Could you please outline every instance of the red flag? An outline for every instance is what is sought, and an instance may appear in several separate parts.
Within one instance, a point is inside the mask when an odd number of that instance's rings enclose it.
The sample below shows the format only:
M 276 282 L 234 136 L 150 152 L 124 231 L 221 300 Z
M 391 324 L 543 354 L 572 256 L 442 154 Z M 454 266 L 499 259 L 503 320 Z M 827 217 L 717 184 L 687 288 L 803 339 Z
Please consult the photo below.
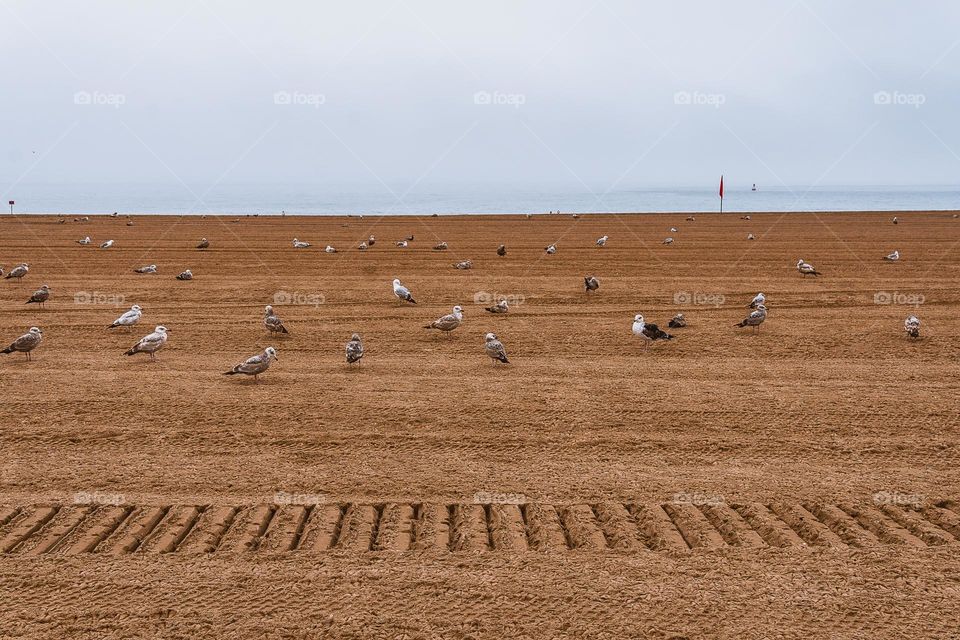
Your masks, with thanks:
M 719 196 L 722 200 L 724 193 L 723 176 L 721 175 L 719 190 Z

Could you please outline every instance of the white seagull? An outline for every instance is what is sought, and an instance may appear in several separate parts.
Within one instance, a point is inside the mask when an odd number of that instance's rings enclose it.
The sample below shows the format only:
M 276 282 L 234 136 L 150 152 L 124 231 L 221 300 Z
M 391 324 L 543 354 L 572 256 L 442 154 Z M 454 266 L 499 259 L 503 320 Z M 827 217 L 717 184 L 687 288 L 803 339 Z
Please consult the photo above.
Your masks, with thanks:
M 276 349 L 272 346 L 267 348 L 262 352 L 249 358 L 222 375 L 232 375 L 241 374 L 254 376 L 254 382 L 258 381 L 258 376 L 263 373 L 269 368 L 271 361 L 278 360 Z
M 163 348 L 167 341 L 167 328 L 161 325 L 155 327 L 154 332 L 144 337 L 135 345 L 124 354 L 128 356 L 131 356 L 137 353 L 146 353 L 150 355 L 151 360 L 156 360 L 155 356 L 156 352 Z
M 27 263 L 20 263 L 17 267 L 13 268 L 10 272 L 6 274 L 5 279 L 17 278 L 18 282 L 29 272 L 29 267 Z
M 461 306 L 458 305 L 453 307 L 452 313 L 441 317 L 429 324 L 424 326 L 424 328 L 431 329 L 437 329 L 443 332 L 450 332 L 459 327 L 463 319 L 463 311 Z
M 904 322 L 904 330 L 911 338 L 919 338 L 920 320 L 915 316 L 909 316 Z
M 761 291 L 753 298 L 751 302 L 748 306 L 753 309 L 757 308 L 757 306 L 765 304 L 765 296 Z
M 600 247 L 604 247 L 608 239 L 608 235 L 604 235 L 596 240 L 596 246 Z
M 337 249 L 330 245 L 327 245 L 324 250 L 327 253 L 337 253 Z
M 556 246 L 555 244 L 551 244 L 545 248 L 546 253 L 550 255 L 556 253 Z
M 182 272 L 176 276 L 176 279 L 183 281 L 192 280 L 193 276 L 191 269 L 187 269 Z
M 671 237 L 666 237 L 662 243 L 662 244 L 667 245 L 669 245 L 673 243 L 674 239 Z
M 894 250 L 893 252 L 887 255 L 882 258 L 886 261 L 897 261 L 901 258 L 898 250 Z
M 134 272 L 141 274 L 157 274 L 157 267 L 154 263 L 149 265 L 143 266 L 139 268 L 134 269 Z
M 135 304 L 126 312 L 119 317 L 110 325 L 106 328 L 125 327 L 129 327 L 138 323 L 142 316 L 142 310 L 140 306 Z
M 91 238 L 87 236 L 77 241 L 78 244 L 86 246 L 91 244 Z
M 99 248 L 103 249 L 107 249 L 113 246 L 115 241 L 111 239 L 106 241 L 99 245 Z
M 302 241 L 295 237 L 292 242 L 292 247 L 300 249 L 307 248 L 311 246 L 310 242 Z
M 805 262 L 801 257 L 798 261 L 796 266 L 798 271 L 804 276 L 811 275 L 818 276 L 822 274 L 816 270 L 814 266 Z
M 398 299 L 408 302 L 412 304 L 416 304 L 416 302 L 413 298 L 411 293 L 407 287 L 403 286 L 399 279 L 393 279 L 393 292 Z
M 645 345 L 645 349 L 651 343 L 657 340 L 671 340 L 673 336 L 663 331 L 655 324 L 651 324 L 645 323 L 643 316 L 640 314 L 636 314 L 634 320 L 632 327 L 632 333 L 644 339 Z
M 19 337 L 15 340 L 7 347 L 0 352 L 3 354 L 9 354 L 15 352 L 20 352 L 24 353 L 28 361 L 32 359 L 31 352 L 39 345 L 42 340 L 42 331 L 37 327 L 31 327 L 27 333 Z
M 503 345 L 494 333 L 486 333 L 485 340 L 484 349 L 487 356 L 490 357 L 494 366 L 499 362 L 504 363 L 509 363 L 505 350 Z
M 754 240 L 755 238 L 753 234 L 751 233 L 749 233 L 747 237 L 747 240 Z

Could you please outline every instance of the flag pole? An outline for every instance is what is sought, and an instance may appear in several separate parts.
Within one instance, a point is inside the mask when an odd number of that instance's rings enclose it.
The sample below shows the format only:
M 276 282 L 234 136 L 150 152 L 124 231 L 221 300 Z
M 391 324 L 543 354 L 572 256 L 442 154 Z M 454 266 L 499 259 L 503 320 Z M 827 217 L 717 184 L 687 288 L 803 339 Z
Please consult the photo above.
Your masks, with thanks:
M 723 211 L 724 184 L 723 186 L 723 175 L 721 175 L 719 190 L 720 204 L 720 209 L 719 211 L 721 215 Z

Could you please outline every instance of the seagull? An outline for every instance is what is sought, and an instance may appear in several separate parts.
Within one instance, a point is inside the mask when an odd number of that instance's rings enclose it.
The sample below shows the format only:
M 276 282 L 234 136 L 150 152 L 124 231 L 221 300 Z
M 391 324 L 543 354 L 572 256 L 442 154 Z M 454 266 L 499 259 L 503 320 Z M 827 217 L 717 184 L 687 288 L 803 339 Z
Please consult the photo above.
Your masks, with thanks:
M 893 252 L 887 255 L 882 258 L 886 261 L 897 261 L 901 258 L 898 250 L 894 250 Z
M 127 220 L 126 226 L 134 226 L 134 224 L 133 220 L 129 220 L 128 222 Z
M 599 247 L 604 247 L 608 239 L 608 235 L 604 235 L 596 240 L 596 246 Z
M 415 241 L 414 240 L 414 235 L 411 234 L 411 235 L 406 236 L 405 240 L 409 242 Z
M 363 346 L 359 334 L 354 333 L 346 344 L 346 359 L 348 364 L 359 363 L 363 355 Z
M 662 244 L 667 245 L 669 245 L 673 243 L 674 239 L 672 237 L 668 237 L 663 240 Z
M 44 307 L 45 302 L 49 299 L 50 289 L 48 285 L 44 284 L 36 291 L 35 291 L 29 300 L 24 304 L 38 303 L 42 307 Z
M 595 291 L 599 288 L 600 284 L 597 278 L 593 276 L 585 276 L 584 279 L 584 286 L 586 292 Z
M 802 258 L 797 261 L 797 268 L 800 273 L 805 276 L 810 275 L 818 276 L 822 274 L 815 269 L 813 265 L 806 263 Z
M 91 244 L 91 237 L 87 236 L 77 241 L 76 240 L 77 244 L 85 246 Z
M 203 237 L 200 241 L 196 248 L 200 250 L 207 249 L 210 245 L 209 240 L 208 242 L 207 238 Z
M 498 256 L 505 256 L 507 252 L 504 244 L 500 244 L 497 249 L 497 252 L 496 250 Z
M 187 269 L 182 272 L 176 276 L 176 279 L 183 281 L 192 280 L 193 276 L 191 269 Z
M 670 328 L 681 328 L 686 327 L 686 320 L 684 314 L 678 313 L 669 321 L 668 326 Z
M 128 356 L 131 356 L 137 353 L 149 353 L 151 360 L 155 360 L 155 353 L 161 349 L 167 343 L 167 334 L 168 330 L 162 325 L 155 326 L 154 332 L 144 337 L 135 345 L 124 354 Z
M 395 295 L 398 299 L 406 301 L 412 304 L 416 304 L 416 302 L 413 298 L 411 292 L 406 287 L 402 285 L 400 279 L 393 279 L 393 290 Z
M 509 309 L 509 306 L 506 299 L 502 299 L 494 305 L 486 308 L 484 309 L 490 313 L 499 314 L 507 313 Z
M 140 306 L 135 304 L 126 312 L 119 317 L 110 325 L 106 328 L 125 327 L 129 327 L 138 323 L 142 316 L 142 310 Z
M 154 263 L 149 265 L 134 269 L 135 272 L 141 274 L 157 274 L 157 267 Z
M 473 264 L 471 260 L 463 260 L 465 261 L 458 262 L 453 265 L 456 269 L 465 270 L 473 268 Z
M 690 221 L 691 222 L 695 221 L 695 217 L 693 216 L 688 216 L 686 219 L 686 221 Z
M 760 305 L 765 305 L 765 296 L 761 291 L 753 298 L 751 302 L 748 306 L 753 309 L 757 308 Z
M 744 220 L 748 221 L 752 218 L 748 215 L 744 215 L 746 216 L 741 216 L 740 220 Z
M 671 227 L 670 230 L 671 233 L 677 233 L 678 231 L 679 230 L 675 227 Z
M 408 242 L 406 240 L 396 241 L 396 246 L 400 248 L 405 248 L 408 246 Z
M 424 326 L 424 328 L 431 329 L 437 329 L 444 332 L 449 332 L 459 327 L 462 321 L 463 317 L 462 307 L 458 305 L 453 307 L 452 313 L 443 316 L 429 324 Z
M 448 249 L 448 244 L 445 242 L 441 242 L 439 243 L 433 247 L 433 250 L 438 251 L 444 251 Z
M 42 340 L 42 331 L 36 327 L 31 327 L 27 333 L 19 337 L 10 344 L 7 348 L 3 349 L 0 353 L 5 354 L 16 352 L 20 352 L 24 353 L 27 361 L 32 360 L 31 351 L 37 347 Z
M 103 249 L 107 249 L 113 246 L 115 241 L 111 239 L 104 242 L 99 245 L 99 248 Z
M 368 244 L 365 242 L 361 242 L 358 248 L 361 251 L 366 251 L 368 248 Z
M 545 248 L 546 253 L 550 255 L 554 254 L 556 252 L 556 248 L 555 244 L 551 244 Z
M 484 348 L 486 353 L 492 360 L 494 367 L 498 361 L 502 363 L 509 363 L 503 344 L 498 339 L 494 333 L 487 333 L 485 337 L 485 343 Z
M 896 225 L 899 221 L 897 216 L 894 216 L 893 220 L 892 218 L 892 223 Z
M 663 331 L 655 324 L 649 324 L 644 322 L 644 318 L 641 314 L 637 314 L 634 319 L 632 330 L 633 334 L 642 337 L 645 341 L 645 347 L 648 347 L 651 342 L 658 340 L 671 340 L 673 336 Z
M 920 320 L 915 316 L 909 316 L 904 322 L 904 329 L 909 336 L 913 338 L 919 338 Z
M 749 233 L 747 237 L 747 240 L 753 240 L 755 239 L 754 234 L 750 233 Z
M 370 235 L 367 241 L 367 245 L 372 247 L 375 243 L 376 241 L 375 236 L 371 235 Z
M 748 326 L 752 327 L 755 333 L 759 332 L 760 325 L 765 321 L 767 314 L 767 310 L 764 304 L 758 304 L 755 309 L 743 320 L 734 326 L 739 327 L 744 327 Z
M 16 267 L 12 269 L 5 277 L 5 279 L 16 278 L 20 282 L 23 277 L 27 274 L 29 270 L 29 266 L 25 263 L 21 263 Z
M 337 249 L 330 245 L 327 245 L 324 250 L 327 253 L 337 253 Z
M 289 333 L 278 316 L 274 312 L 272 305 L 266 305 L 265 307 L 263 323 L 268 332 L 285 334 Z
M 229 371 L 226 372 L 222 375 L 234 375 L 238 374 L 253 375 L 255 383 L 258 379 L 258 376 L 266 371 L 269 367 L 272 360 L 278 360 L 276 349 L 272 346 L 267 348 L 262 352 L 249 358 Z
M 311 246 L 310 242 L 301 241 L 295 237 L 292 243 L 293 247 L 298 249 L 307 248 Z

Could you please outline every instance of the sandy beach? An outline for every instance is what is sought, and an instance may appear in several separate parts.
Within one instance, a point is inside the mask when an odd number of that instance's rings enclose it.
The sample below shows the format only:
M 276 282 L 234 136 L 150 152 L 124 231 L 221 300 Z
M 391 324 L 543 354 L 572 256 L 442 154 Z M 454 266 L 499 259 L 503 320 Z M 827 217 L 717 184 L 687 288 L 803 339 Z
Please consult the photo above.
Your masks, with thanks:
M 128 637 L 146 632 L 185 638 L 202 631 L 228 637 L 692 637 L 750 637 L 946 635 L 955 632 L 960 556 L 960 363 L 960 220 L 945 212 L 912 212 L 835 214 L 696 214 L 544 216 L 339 217 L 156 216 L 112 217 L 0 216 L 0 266 L 31 265 L 26 279 L 0 281 L 0 341 L 5 345 L 35 325 L 45 336 L 30 363 L 20 354 L 1 355 L 0 450 L 0 616 L 10 637 Z M 663 327 L 678 312 L 688 320 L 671 341 L 645 346 L 630 330 L 635 313 Z M 269 345 L 280 358 L 257 382 L 221 374 Z M 156 362 L 123 352 L 161 323 L 171 330 Z M 757 292 L 766 293 L 769 316 L 757 335 L 736 326 Z M 422 327 L 460 304 L 464 323 L 447 336 Z M 494 366 L 483 351 L 487 331 L 500 337 L 512 363 Z M 269 336 L 261 323 L 265 304 L 272 304 L 291 333 Z M 143 320 L 135 328 L 105 328 L 133 303 L 144 307 Z M 347 366 L 343 346 L 354 331 L 364 338 L 362 366 Z M 395 277 L 409 287 L 419 304 L 400 303 L 390 289 Z M 902 322 L 913 313 L 923 321 L 920 340 L 907 338 Z M 42 283 L 53 291 L 45 307 L 23 304 Z M 794 267 L 800 257 L 816 266 L 822 277 L 802 277 Z M 502 297 L 512 303 L 508 314 L 493 315 L 483 309 Z M 600 290 L 585 294 L 583 277 L 597 276 Z M 377 244 L 362 253 L 356 246 L 373 233 Z M 293 249 L 293 237 L 313 243 L 309 249 Z M 156 263 L 156 276 L 133 272 Z M 881 260 L 896 248 L 900 262 Z M 174 279 L 189 267 L 193 281 Z M 407 249 L 393 244 L 413 234 Z

